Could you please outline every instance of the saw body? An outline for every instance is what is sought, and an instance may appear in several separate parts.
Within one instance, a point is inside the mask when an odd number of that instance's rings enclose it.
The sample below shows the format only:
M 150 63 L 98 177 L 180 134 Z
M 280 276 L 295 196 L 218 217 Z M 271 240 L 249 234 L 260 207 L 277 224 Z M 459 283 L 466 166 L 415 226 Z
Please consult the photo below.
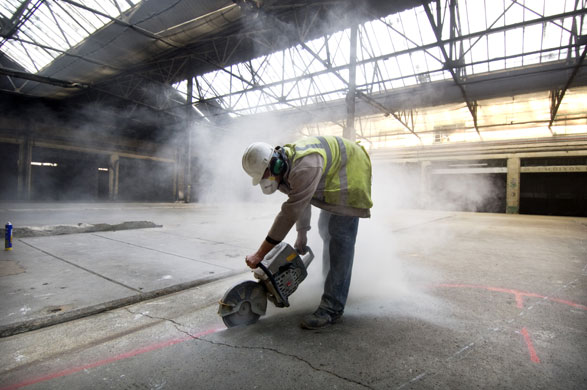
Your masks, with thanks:
M 282 242 L 272 249 L 253 272 L 255 277 L 258 281 L 249 280 L 238 283 L 227 291 L 219 303 L 219 308 L 218 312 L 227 327 L 253 324 L 266 312 L 267 300 L 271 301 L 276 307 L 289 307 L 288 297 L 295 292 L 299 285 L 307 277 L 307 268 L 315 256 L 308 246 L 305 254 L 301 255 L 287 243 Z

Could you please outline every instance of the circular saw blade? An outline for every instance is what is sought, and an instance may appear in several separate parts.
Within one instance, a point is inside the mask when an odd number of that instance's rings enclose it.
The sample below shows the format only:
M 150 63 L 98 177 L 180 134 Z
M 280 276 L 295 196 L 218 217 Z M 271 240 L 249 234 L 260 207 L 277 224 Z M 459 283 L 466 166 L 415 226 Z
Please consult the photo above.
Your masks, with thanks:
M 220 303 L 219 311 L 218 311 L 227 327 L 232 327 L 244 325 L 249 325 L 255 323 L 261 315 L 265 314 L 267 303 L 266 290 L 260 283 L 252 281 L 244 281 L 234 286 L 226 292 Z

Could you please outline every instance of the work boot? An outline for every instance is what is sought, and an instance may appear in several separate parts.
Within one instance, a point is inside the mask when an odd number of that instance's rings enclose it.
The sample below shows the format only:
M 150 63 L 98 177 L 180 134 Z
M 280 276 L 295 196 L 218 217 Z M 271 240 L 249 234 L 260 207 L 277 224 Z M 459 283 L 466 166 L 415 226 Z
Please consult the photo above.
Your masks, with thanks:
M 338 321 L 341 317 L 342 313 L 334 315 L 319 307 L 314 313 L 309 315 L 305 316 L 300 325 L 304 329 L 311 329 L 309 330 L 320 329 L 326 327 Z

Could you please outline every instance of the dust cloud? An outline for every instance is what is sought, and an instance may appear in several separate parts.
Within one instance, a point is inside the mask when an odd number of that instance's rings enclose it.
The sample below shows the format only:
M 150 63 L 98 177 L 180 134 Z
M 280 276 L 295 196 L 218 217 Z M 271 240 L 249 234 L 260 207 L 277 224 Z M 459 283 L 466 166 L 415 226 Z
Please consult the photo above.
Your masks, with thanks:
M 420 165 L 408 166 L 397 166 L 379 158 L 373 158 L 373 186 L 372 191 L 374 206 L 371 211 L 372 218 L 360 220 L 356 246 L 352 280 L 346 311 L 347 315 L 396 318 L 401 317 L 417 318 L 440 326 L 451 326 L 451 305 L 435 295 L 431 287 L 446 280 L 442 270 L 429 265 L 429 259 L 434 258 L 436 248 L 450 241 L 452 232 L 442 230 L 442 224 L 433 224 L 435 220 L 449 216 L 456 210 L 476 209 L 495 198 L 497 191 L 491 179 L 485 179 L 480 175 L 462 177 L 454 183 L 445 182 L 443 194 L 437 194 L 422 185 Z M 322 240 L 319 235 L 317 224 L 320 210 L 312 206 L 312 228 L 308 235 L 308 243 L 315 253 L 315 258 L 308 270 L 308 277 L 290 299 L 294 312 L 313 312 L 319 304 L 323 289 L 324 280 L 322 258 Z M 242 184 L 254 189 L 258 197 L 277 198 L 278 202 L 273 209 L 276 215 L 284 198 L 275 196 L 265 197 L 257 187 L 251 187 L 247 174 L 240 172 L 248 180 Z M 260 240 L 264 237 L 270 226 L 272 216 L 257 234 Z M 293 245 L 297 233 L 292 229 L 284 241 Z M 240 200 L 244 202 L 260 200 L 253 195 Z M 269 310 L 269 316 L 274 314 L 280 310 Z M 234 161 L 236 165 L 240 168 L 240 161 Z
M 347 313 L 378 315 L 415 316 L 432 321 L 447 317 L 449 309 L 441 300 L 429 294 L 423 286 L 433 283 L 443 278 L 439 271 L 418 265 L 417 256 L 408 260 L 406 251 L 399 243 L 397 230 L 414 224 L 409 218 L 398 216 L 397 212 L 407 208 L 443 206 L 452 211 L 468 201 L 468 208 L 474 208 L 492 194 L 492 185 L 478 178 L 471 182 L 458 182 L 442 194 L 442 199 L 422 190 L 418 172 L 411 172 L 376 161 L 374 165 L 372 218 L 360 220 L 357 240 L 353 275 Z M 189 123 L 181 117 L 175 126 L 157 128 L 161 118 L 150 118 L 147 109 L 140 116 L 143 122 L 154 124 L 154 142 L 159 146 L 153 153 L 157 158 L 173 160 L 179 148 L 187 142 L 185 129 L 191 133 L 193 195 L 197 203 L 222 205 L 224 227 L 216 233 L 220 236 L 234 237 L 240 233 L 248 240 L 251 236 L 254 241 L 248 245 L 254 247 L 263 240 L 272 223 L 271 215 L 276 215 L 284 196 L 263 196 L 258 186 L 252 186 L 250 178 L 242 169 L 241 161 L 244 150 L 252 142 L 263 141 L 277 146 L 297 140 L 301 123 L 285 121 L 280 114 L 266 114 L 261 121 L 240 118 L 230 121 L 208 123 L 203 121 Z M 104 142 L 105 136 L 117 137 L 121 125 L 118 121 L 127 114 L 109 107 L 89 106 L 79 113 L 82 122 L 65 124 L 79 128 L 78 137 L 69 141 L 76 145 L 89 147 Z M 298 308 L 313 311 L 319 302 L 323 287 L 322 256 L 322 241 L 318 234 L 317 225 L 319 210 L 312 208 L 312 228 L 309 234 L 309 244 L 317 255 L 309 269 L 309 277 L 292 297 L 292 301 Z M 141 166 L 134 180 L 124 184 L 136 194 L 152 193 L 155 181 L 162 181 L 166 188 L 171 188 L 176 166 L 171 161 Z M 402 241 L 418 242 L 418 228 L 402 232 Z M 64 188 L 77 200 L 84 200 L 85 193 L 76 192 L 76 182 Z M 295 240 L 295 228 L 285 239 L 292 245 Z M 56 125 L 64 121 L 56 117 L 51 119 Z M 259 215 L 262 220 L 254 223 L 249 221 Z M 269 22 L 261 16 L 254 23 Z M 472 199 L 463 195 L 472 193 L 471 188 L 476 195 Z M 292 30 L 284 27 L 283 32 Z M 280 23 L 274 19 L 270 23 Z
M 433 294 L 429 287 L 442 281 L 444 277 L 441 270 L 426 266 L 419 262 L 422 256 L 434 256 L 419 244 L 425 239 L 417 226 L 432 220 L 424 211 L 408 210 L 404 208 L 407 198 L 412 197 L 411 178 L 392 175 L 394 171 L 382 164 L 375 162 L 372 191 L 374 206 L 371 211 L 371 219 L 360 219 L 355 252 L 352 280 L 345 315 L 374 318 L 385 317 L 392 318 L 405 317 L 416 318 L 442 326 L 450 326 L 451 306 Z M 317 223 L 320 210 L 312 206 L 312 227 L 308 236 L 308 244 L 313 250 L 316 256 L 308 270 L 309 275 L 290 300 L 296 312 L 312 313 L 319 305 L 324 283 L 322 251 L 322 240 L 318 233 Z M 438 242 L 446 238 L 448 233 L 434 230 L 433 234 Z M 291 243 L 295 241 L 296 232 L 291 232 L 285 240 Z

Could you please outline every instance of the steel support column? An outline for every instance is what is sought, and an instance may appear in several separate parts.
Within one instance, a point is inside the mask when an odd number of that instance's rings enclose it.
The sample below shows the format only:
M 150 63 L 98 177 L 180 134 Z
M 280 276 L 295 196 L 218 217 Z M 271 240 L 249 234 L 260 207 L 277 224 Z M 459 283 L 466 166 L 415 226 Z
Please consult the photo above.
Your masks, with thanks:
M 17 200 L 30 200 L 31 196 L 32 180 L 32 149 L 33 143 L 31 137 L 26 137 L 19 145 L 18 175 L 17 180 Z
M 111 154 L 109 162 L 109 198 L 111 201 L 115 201 L 118 199 L 119 181 L 119 154 Z
M 186 103 L 188 104 L 186 107 L 186 150 L 186 162 L 185 187 L 186 185 L 185 194 L 185 203 L 191 203 L 192 179 L 191 165 L 192 159 L 192 130 L 191 123 L 192 125 L 191 117 L 193 94 L 193 77 L 189 77 L 187 84 L 187 92 Z
M 346 98 L 347 117 L 345 126 L 343 132 L 343 137 L 353 141 L 356 139 L 355 122 L 355 109 L 356 101 L 355 97 L 356 91 L 356 71 L 357 49 L 357 41 L 358 25 L 354 24 L 350 30 L 350 53 L 348 91 Z
M 430 174 L 431 161 L 421 161 L 420 166 L 420 180 L 419 191 L 420 189 L 419 204 L 420 208 L 426 209 L 429 206 L 431 197 L 431 187 L 430 183 L 431 179 Z
M 519 214 L 520 192 L 521 164 L 520 157 L 510 157 L 507 161 L 507 167 L 506 208 L 506 214 Z
M 32 200 L 32 170 L 33 148 L 33 141 L 32 137 L 27 137 L 26 145 L 25 174 L 25 194 L 24 200 Z

